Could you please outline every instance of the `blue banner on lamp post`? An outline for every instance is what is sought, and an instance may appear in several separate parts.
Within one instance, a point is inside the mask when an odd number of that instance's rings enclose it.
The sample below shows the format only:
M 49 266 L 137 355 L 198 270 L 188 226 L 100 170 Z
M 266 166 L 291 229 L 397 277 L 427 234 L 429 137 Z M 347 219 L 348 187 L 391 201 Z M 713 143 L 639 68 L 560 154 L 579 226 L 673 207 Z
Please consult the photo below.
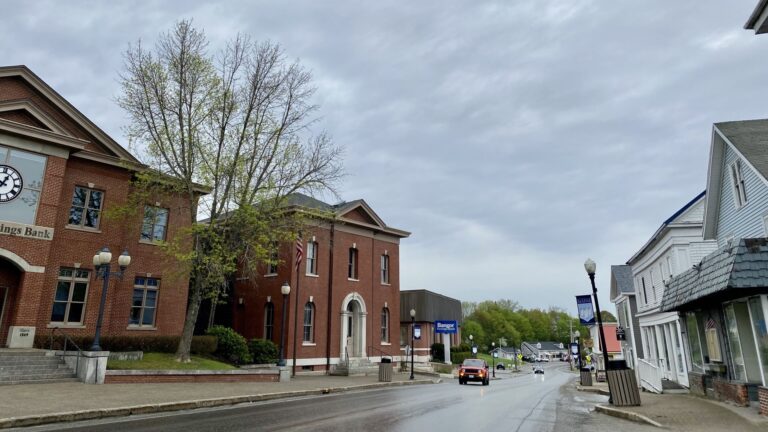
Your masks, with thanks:
M 579 319 L 581 324 L 586 325 L 595 325 L 595 315 L 594 310 L 592 304 L 592 299 L 591 295 L 581 295 L 576 297 Z

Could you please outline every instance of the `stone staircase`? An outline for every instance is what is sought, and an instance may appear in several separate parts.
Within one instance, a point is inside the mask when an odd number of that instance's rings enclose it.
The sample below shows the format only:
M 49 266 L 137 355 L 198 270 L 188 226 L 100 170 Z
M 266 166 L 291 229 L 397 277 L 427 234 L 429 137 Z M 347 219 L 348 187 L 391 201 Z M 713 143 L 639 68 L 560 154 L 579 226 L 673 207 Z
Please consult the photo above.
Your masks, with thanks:
M 73 370 L 66 365 L 61 357 L 56 356 L 44 350 L 0 349 L 0 385 L 43 383 L 79 382 Z
M 347 364 L 338 364 L 333 366 L 330 372 L 330 375 L 337 376 L 359 376 L 378 375 L 378 363 L 373 363 L 367 358 L 350 358 Z

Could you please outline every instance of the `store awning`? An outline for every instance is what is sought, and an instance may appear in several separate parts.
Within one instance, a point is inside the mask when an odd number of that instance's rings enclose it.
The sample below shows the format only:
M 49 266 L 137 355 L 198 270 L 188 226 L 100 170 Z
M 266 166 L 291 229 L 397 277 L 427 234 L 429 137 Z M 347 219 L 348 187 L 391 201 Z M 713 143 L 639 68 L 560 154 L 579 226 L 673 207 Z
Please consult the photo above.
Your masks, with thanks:
M 667 284 L 660 307 L 664 312 L 685 310 L 697 303 L 716 298 L 723 300 L 749 295 L 757 292 L 768 293 L 768 238 L 757 238 L 753 239 L 737 239 L 707 256 L 698 264 L 671 279 Z

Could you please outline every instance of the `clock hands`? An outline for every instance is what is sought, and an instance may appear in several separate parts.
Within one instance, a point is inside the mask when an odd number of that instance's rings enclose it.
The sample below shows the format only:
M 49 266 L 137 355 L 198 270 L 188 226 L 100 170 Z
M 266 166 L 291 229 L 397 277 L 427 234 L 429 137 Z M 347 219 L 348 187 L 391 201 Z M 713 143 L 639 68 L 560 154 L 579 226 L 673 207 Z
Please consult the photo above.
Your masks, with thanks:
M 0 187 L 2 187 L 6 186 L 7 183 L 11 176 L 10 175 L 6 175 L 3 181 L 0 182 Z

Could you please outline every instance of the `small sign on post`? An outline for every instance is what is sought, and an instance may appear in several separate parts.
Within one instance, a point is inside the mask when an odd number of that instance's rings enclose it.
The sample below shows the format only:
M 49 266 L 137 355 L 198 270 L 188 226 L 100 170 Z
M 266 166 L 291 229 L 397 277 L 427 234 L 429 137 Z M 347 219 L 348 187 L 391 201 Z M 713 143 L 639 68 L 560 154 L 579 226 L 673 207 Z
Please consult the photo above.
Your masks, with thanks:
M 414 327 L 414 339 L 419 340 L 421 339 L 421 325 L 419 324 L 415 324 Z

